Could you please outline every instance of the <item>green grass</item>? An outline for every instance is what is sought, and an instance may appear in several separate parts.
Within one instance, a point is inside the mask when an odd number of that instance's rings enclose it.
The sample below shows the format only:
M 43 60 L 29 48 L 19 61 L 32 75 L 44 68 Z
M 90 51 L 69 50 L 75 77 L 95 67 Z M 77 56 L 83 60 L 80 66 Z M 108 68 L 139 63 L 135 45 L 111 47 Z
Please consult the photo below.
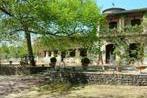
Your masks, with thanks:
M 19 94 L 15 94 L 15 97 L 11 95 L 5 98 L 147 98 L 147 94 L 146 92 L 147 88 L 145 85 L 144 87 L 138 86 L 126 86 L 104 85 L 92 85 L 80 86 L 72 87 L 72 89 L 69 89 L 69 86 L 65 84 L 57 84 L 50 86 L 51 85 L 46 85 L 41 87 L 41 90 L 39 90 L 40 88 L 30 90 Z M 62 90 L 62 94 L 61 92 Z
M 147 54 L 145 54 L 144 57 L 147 58 Z

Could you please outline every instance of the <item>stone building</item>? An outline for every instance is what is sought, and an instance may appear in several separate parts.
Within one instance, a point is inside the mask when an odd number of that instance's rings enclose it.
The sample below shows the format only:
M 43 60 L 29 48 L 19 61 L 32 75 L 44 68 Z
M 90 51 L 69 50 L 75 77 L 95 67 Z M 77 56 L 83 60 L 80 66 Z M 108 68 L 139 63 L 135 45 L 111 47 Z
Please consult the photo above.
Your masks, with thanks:
M 105 28 L 102 34 L 100 31 L 102 31 L 100 26 L 98 33 L 99 31 L 98 38 L 99 36 L 102 40 L 103 38 L 103 44 L 101 48 L 102 54 L 100 60 L 102 64 L 111 65 L 109 64 L 114 64 L 119 58 L 115 53 L 114 55 L 114 51 L 116 47 L 114 43 L 111 41 L 110 37 L 114 39 L 118 37 L 122 40 L 127 40 L 128 44 L 128 53 L 130 57 L 136 57 L 133 53 L 132 51 L 137 50 L 138 47 L 142 44 L 144 45 L 145 43 L 143 40 L 145 35 L 147 38 L 147 23 L 146 26 L 143 24 L 147 22 L 147 8 L 137 9 L 130 10 L 126 10 L 122 8 L 110 8 L 105 10 L 104 9 L 103 13 L 106 17 L 106 21 L 104 26 L 101 26 Z M 73 49 L 69 49 L 69 50 L 65 52 L 57 51 L 47 51 L 41 52 L 44 54 L 42 54 L 45 59 L 44 61 L 48 61 L 45 63 L 49 63 L 49 58 L 55 56 L 61 59 L 61 55 L 65 55 L 65 61 L 67 64 L 68 65 L 79 65 L 80 63 L 80 59 L 85 56 L 90 56 L 87 52 L 87 50 L 83 48 L 77 48 Z M 97 59 L 94 59 L 93 61 L 93 65 L 96 65 Z M 145 46 L 143 49 L 144 53 L 146 53 L 145 48 Z M 147 60 L 143 60 L 146 61 L 147 63 Z M 131 30 L 128 30 L 129 28 Z M 126 34 L 123 33 L 126 32 L 128 33 L 124 33 Z M 138 52 L 135 53 L 138 54 Z M 61 61 L 59 60 L 58 60 L 59 62 Z M 139 29 L 140 31 L 137 30 Z M 128 32 L 126 31 L 130 31 Z M 139 40 L 140 38 L 141 40 Z M 136 31 L 133 31 L 134 30 Z
M 125 43 L 126 41 L 128 45 L 128 49 L 126 49 L 130 58 L 137 58 L 137 54 L 139 54 L 139 50 L 138 49 L 142 44 L 143 46 L 142 54 L 143 56 L 146 51 L 145 47 L 144 47 L 146 43 L 145 44 L 145 39 L 147 36 L 147 24 L 146 26 L 147 18 L 147 8 L 137 9 L 130 10 L 126 10 L 122 8 L 110 8 L 103 11 L 103 14 L 106 15 L 106 22 L 104 28 L 105 30 L 99 35 L 103 40 L 104 38 L 104 45 L 102 46 L 103 56 L 103 60 L 105 64 L 111 64 L 118 60 L 120 58 L 115 54 L 114 53 L 114 49 L 117 48 L 111 39 L 114 38 L 112 39 L 120 38 L 120 40 L 125 40 Z M 134 53 L 133 55 L 133 51 L 137 51 Z M 142 60 L 145 58 L 141 58 Z M 146 61 L 145 59 L 144 61 Z

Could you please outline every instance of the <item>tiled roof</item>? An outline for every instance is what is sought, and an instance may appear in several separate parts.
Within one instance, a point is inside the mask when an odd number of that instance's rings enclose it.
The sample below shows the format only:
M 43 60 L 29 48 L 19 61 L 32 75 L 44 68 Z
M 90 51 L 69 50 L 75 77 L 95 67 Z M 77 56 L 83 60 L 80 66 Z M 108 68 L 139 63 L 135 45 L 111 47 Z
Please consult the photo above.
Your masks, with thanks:
M 141 12 L 146 12 L 147 10 L 147 8 L 134 9 L 130 10 L 124 10 L 126 9 L 122 10 L 124 9 L 121 10 L 121 8 L 110 8 L 103 11 L 104 13 L 107 12 L 106 13 L 108 12 L 107 11 L 111 11 L 111 13 L 108 13 L 110 15 L 124 14 L 132 13 Z M 117 9 L 120 9 L 120 11 L 114 11 L 114 12 L 112 11 Z

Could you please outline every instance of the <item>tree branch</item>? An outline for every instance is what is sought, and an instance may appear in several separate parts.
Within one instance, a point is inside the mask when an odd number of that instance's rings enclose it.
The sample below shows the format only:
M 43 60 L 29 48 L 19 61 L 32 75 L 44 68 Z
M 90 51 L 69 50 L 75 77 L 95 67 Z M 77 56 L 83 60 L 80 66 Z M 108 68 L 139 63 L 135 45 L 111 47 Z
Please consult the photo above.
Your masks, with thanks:
M 11 34 L 18 32 L 23 31 L 25 31 L 23 29 L 18 29 L 14 30 L 6 33 Z
M 7 15 L 13 17 L 11 16 L 15 16 L 7 9 L 9 8 L 6 8 L 8 4 L 9 3 L 5 0 L 1 0 L 1 2 L 0 3 L 1 3 L 0 7 L 0 11 L 1 11 Z
M 57 33 L 54 34 L 49 32 L 44 32 L 45 34 L 53 36 L 62 37 L 64 36 L 57 35 Z M 28 30 L 28 32 L 33 33 L 37 33 L 37 32 L 32 30 Z M 38 32 L 38 34 L 39 34 L 39 33 Z
M 1 7 L 0 6 L 0 10 L 4 13 L 10 16 L 13 16 L 10 12 L 5 9 Z

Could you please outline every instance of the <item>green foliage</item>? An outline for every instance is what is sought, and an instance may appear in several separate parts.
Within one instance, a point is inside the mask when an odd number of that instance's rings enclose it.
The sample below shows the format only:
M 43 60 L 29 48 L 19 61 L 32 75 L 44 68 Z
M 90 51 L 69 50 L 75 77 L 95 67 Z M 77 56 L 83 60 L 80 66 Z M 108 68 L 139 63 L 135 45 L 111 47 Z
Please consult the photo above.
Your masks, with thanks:
M 125 26 L 123 29 L 122 27 L 122 31 L 118 30 L 117 28 L 111 29 L 106 29 L 104 28 L 100 29 L 100 33 L 99 31 L 100 35 L 101 36 L 105 36 L 110 37 L 115 36 L 113 37 L 118 36 L 124 36 L 130 34 L 133 36 L 133 34 L 139 34 L 143 32 L 143 25 L 138 25 L 134 26 L 129 25 Z
M 39 92 L 49 91 L 53 93 L 65 93 L 66 91 L 66 93 L 70 91 L 71 89 L 72 91 L 73 86 L 69 83 L 62 82 L 60 81 L 61 82 L 55 81 L 53 82 L 52 82 L 48 84 L 41 86 L 40 85 Z
M 1 59 L 3 56 L 4 58 L 6 54 L 9 54 L 9 48 L 6 46 L 4 45 L 0 47 L 0 53 Z
M 98 7 L 97 6 L 94 0 L 41 0 L 28 0 L 24 1 L 12 0 L 1 0 L 0 3 L 0 9 L 3 13 L 1 14 L 0 27 L 0 38 L 3 40 L 18 40 L 15 38 L 19 38 L 19 35 L 22 35 L 22 32 L 40 34 L 42 38 L 40 39 L 44 41 L 42 41 L 37 45 L 35 45 L 40 47 L 34 47 L 35 51 L 39 48 L 48 48 L 48 50 L 53 49 L 65 49 L 77 46 L 81 46 L 81 44 L 86 47 L 93 42 L 93 39 L 95 39 L 96 33 L 96 28 L 102 19 L 103 18 Z
M 10 45 L 8 46 L 9 45 L 5 45 L 3 44 L 0 48 L 0 54 L 1 58 L 6 58 L 4 59 L 13 58 L 17 58 L 25 56 L 27 53 L 26 48 L 23 47 L 27 47 L 25 45 L 19 46 L 18 47 Z
M 54 37 L 44 36 L 37 39 L 34 44 L 34 48 L 35 52 L 42 50 L 64 50 L 62 51 L 69 49 L 75 48 L 76 47 L 78 48 L 83 47 L 87 48 L 91 46 L 97 39 L 97 37 L 96 36 L 92 36 L 92 32 L 91 35 L 87 36 L 73 35 L 75 36 L 67 37 Z
M 44 29 L 39 32 L 43 32 L 44 36 L 43 34 L 40 38 L 39 37 L 35 43 L 35 51 L 42 50 L 42 49 L 51 50 L 57 49 L 61 50 L 65 50 L 70 48 L 81 47 L 88 47 L 96 40 L 97 40 L 96 34 L 96 30 L 98 23 L 99 25 L 103 18 L 103 17 L 100 13 L 100 11 L 96 4 L 93 0 L 79 1 L 81 0 L 51 0 L 50 2 L 46 2 L 46 7 L 41 5 L 39 9 L 38 7 L 38 11 L 41 12 L 39 16 L 40 20 L 42 20 L 40 26 L 41 24 L 43 28 Z M 48 35 L 51 31 L 52 33 L 52 35 L 48 36 Z
M 147 28 L 146 29 L 147 24 L 147 13 L 145 13 L 144 16 L 143 25 L 146 30 Z
M 144 27 L 143 29 L 144 25 L 145 24 L 140 24 L 142 25 L 134 25 L 136 26 L 126 25 L 125 27 L 121 27 L 121 30 L 117 28 L 111 29 L 110 29 L 104 25 L 102 25 L 102 26 L 99 33 L 99 38 L 102 39 L 101 43 L 104 39 L 104 41 L 111 42 L 115 46 L 113 54 L 117 55 L 116 56 L 116 65 L 128 65 L 131 60 L 140 62 L 141 61 L 142 63 L 144 54 L 143 51 L 144 51 L 143 49 L 145 41 L 145 38 L 140 35 L 142 34 Z M 139 46 L 138 46 L 137 50 L 134 50 L 135 53 L 136 53 L 136 57 L 134 58 L 135 57 L 130 57 L 129 49 L 129 45 L 133 42 L 134 43 L 138 43 L 141 45 Z M 133 51 L 133 50 L 131 51 L 132 53 Z M 144 20 L 145 22 L 145 19 Z

